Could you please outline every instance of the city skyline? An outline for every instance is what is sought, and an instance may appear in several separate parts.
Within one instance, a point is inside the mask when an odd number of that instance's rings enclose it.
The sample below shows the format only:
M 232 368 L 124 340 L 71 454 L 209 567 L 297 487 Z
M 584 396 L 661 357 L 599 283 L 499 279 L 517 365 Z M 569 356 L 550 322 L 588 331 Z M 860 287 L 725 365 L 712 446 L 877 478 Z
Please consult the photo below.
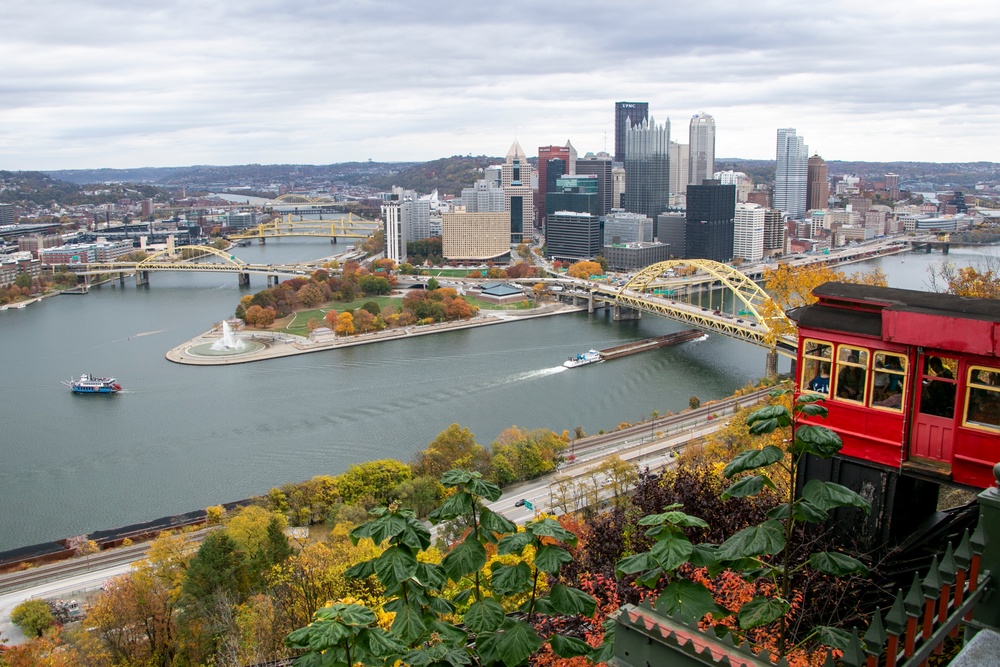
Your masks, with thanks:
M 776 127 L 795 127 L 828 160 L 956 162 L 995 159 L 987 147 L 1000 143 L 1000 91 L 986 83 L 1000 75 L 1000 47 L 989 32 L 1000 10 L 990 3 L 966 2 L 941 16 L 925 3 L 809 7 L 788 1 L 758 6 L 723 4 L 672 6 L 641 0 L 626 11 L 604 3 L 567 7 L 515 1 L 494 7 L 393 2 L 273 4 L 168 0 L 154 10 L 118 0 L 15 2 L 5 12 L 6 37 L 0 48 L 6 66 L 0 74 L 0 169 L 23 170 L 241 164 L 325 164 L 357 160 L 424 161 L 455 154 L 501 154 L 513 138 L 530 147 L 572 142 L 581 152 L 614 151 L 614 103 L 623 100 L 648 101 L 650 115 L 677 123 L 703 110 L 719 122 L 716 155 L 760 159 L 771 156 Z

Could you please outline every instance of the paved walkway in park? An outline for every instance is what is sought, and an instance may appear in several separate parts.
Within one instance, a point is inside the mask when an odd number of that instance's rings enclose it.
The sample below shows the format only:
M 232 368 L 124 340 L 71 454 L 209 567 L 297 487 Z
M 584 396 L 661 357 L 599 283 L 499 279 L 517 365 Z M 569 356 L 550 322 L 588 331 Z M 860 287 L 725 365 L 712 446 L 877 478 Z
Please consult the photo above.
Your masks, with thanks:
M 227 355 L 205 356 L 191 350 L 197 346 L 214 343 L 221 338 L 221 330 L 213 329 L 170 350 L 165 355 L 168 360 L 180 364 L 209 366 L 238 364 L 323 351 L 463 329 L 500 324 L 587 310 L 587 305 L 577 306 L 560 303 L 551 303 L 530 310 L 482 311 L 473 319 L 386 330 L 364 334 L 340 337 L 327 341 L 313 341 L 308 338 L 280 332 L 258 331 L 242 331 L 237 337 L 258 344 L 257 349 Z

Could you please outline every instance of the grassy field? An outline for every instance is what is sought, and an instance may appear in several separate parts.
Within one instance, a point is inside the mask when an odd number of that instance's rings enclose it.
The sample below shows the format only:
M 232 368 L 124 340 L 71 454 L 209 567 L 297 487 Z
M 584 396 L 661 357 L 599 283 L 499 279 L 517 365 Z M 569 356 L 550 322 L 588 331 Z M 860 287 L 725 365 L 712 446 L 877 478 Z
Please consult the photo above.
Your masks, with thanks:
M 383 310 L 389 306 L 396 308 L 403 302 L 401 297 L 374 296 L 361 298 L 347 303 L 329 302 L 318 308 L 299 311 L 285 318 L 276 320 L 273 328 L 282 332 L 305 337 L 309 335 L 308 322 L 314 318 L 322 322 L 327 312 L 332 309 L 339 313 L 348 310 L 354 310 L 373 300 Z

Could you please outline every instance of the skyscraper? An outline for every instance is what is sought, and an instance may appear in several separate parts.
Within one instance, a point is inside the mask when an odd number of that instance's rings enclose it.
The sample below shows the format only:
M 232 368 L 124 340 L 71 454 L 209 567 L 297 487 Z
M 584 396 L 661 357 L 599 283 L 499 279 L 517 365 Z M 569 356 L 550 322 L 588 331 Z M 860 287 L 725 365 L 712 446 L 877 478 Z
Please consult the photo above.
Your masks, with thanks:
M 715 119 L 710 115 L 701 113 L 693 116 L 690 122 L 689 137 L 689 151 L 688 184 L 701 184 L 704 179 L 713 179 L 715 150 Z
M 827 164 L 817 153 L 807 160 L 807 206 L 808 210 L 828 209 L 829 190 Z
M 686 195 L 686 187 L 689 183 L 688 173 L 689 167 L 689 145 L 670 141 L 670 192 L 675 195 Z
M 656 126 L 654 119 L 650 118 L 634 128 L 626 127 L 625 164 L 625 209 L 630 212 L 643 214 L 655 220 L 657 215 L 669 206 L 669 174 L 670 124 L 668 119 L 664 125 Z
M 588 153 L 585 157 L 577 160 L 576 165 L 576 175 L 596 175 L 598 180 L 598 193 L 599 203 L 598 215 L 605 216 L 614 208 L 618 208 L 620 204 L 613 202 L 612 161 L 610 156 L 606 152 L 595 155 Z
M 734 242 L 733 255 L 750 262 L 760 261 L 763 257 L 765 228 L 765 209 L 756 204 L 739 203 L 735 206 L 734 229 Z
M 774 208 L 780 210 L 787 216 L 797 219 L 802 219 L 807 209 L 807 177 L 808 147 L 804 142 L 804 138 L 797 136 L 795 128 L 783 128 L 777 130 L 776 168 L 774 198 Z
M 532 167 L 519 143 L 515 140 L 508 152 L 501 168 L 501 184 L 505 193 L 505 209 L 510 212 L 511 233 L 510 244 L 519 244 L 524 239 L 531 240 L 533 235 L 534 221 L 534 211 L 533 190 L 531 186 Z
M 408 237 L 407 229 L 402 214 L 402 207 L 397 195 L 393 195 L 394 199 L 381 206 L 381 212 L 384 223 L 384 232 L 386 248 L 386 258 L 398 263 L 406 262 Z
M 570 148 L 566 146 L 559 146 L 551 145 L 538 147 L 538 160 L 537 165 L 538 183 L 535 205 L 539 213 L 539 225 L 544 224 L 546 193 L 551 190 L 556 178 L 569 173 L 570 159 Z
M 648 119 L 648 102 L 615 102 L 615 147 L 614 162 L 624 162 L 626 150 L 625 139 L 627 126 L 636 127 Z
M 687 207 L 685 231 L 686 251 L 685 257 L 707 259 L 722 262 L 728 262 L 733 258 L 735 205 L 735 185 L 721 185 L 718 181 L 707 180 L 701 185 L 688 185 L 687 190 Z

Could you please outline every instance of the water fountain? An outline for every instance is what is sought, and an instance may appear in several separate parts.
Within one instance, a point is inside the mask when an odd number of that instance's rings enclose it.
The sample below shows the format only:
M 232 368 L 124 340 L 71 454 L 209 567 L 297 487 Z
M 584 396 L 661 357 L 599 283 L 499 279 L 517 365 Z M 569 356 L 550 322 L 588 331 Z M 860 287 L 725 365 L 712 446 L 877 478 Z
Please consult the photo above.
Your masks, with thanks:
M 211 349 L 214 351 L 234 351 L 238 352 L 246 349 L 246 343 L 241 339 L 236 338 L 228 321 L 224 319 L 222 327 L 223 331 L 222 336 L 219 340 L 212 344 Z
M 188 348 L 187 352 L 196 356 L 216 357 L 240 355 L 255 351 L 265 347 L 263 343 L 236 337 L 228 321 L 222 321 L 222 337 L 211 343 L 202 343 Z

